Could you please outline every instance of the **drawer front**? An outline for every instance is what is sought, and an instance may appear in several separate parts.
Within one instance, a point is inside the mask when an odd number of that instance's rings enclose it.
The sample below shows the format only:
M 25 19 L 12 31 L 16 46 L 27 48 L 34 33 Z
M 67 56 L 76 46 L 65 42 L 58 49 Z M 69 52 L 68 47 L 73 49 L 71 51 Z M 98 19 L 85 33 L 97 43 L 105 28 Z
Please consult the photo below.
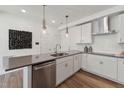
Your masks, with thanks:
M 70 57 L 66 57 L 58 59 L 56 61 L 57 64 L 64 63 L 62 62 L 68 61 L 73 59 L 73 56 L 68 56 Z

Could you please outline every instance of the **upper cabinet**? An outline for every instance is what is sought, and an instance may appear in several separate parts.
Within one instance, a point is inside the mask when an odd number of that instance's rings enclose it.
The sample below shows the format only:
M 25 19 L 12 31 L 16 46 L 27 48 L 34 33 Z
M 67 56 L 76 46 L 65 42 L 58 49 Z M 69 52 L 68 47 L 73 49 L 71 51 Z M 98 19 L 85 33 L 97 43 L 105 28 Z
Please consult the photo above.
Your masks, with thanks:
M 70 27 L 69 32 L 70 44 L 70 48 L 73 50 L 77 49 L 77 44 L 75 44 L 81 41 L 81 26 L 76 26 L 71 28 Z
M 118 26 L 119 31 L 118 36 L 118 43 L 124 43 L 124 14 L 120 14 L 119 17 L 119 26 L 118 24 L 119 28 Z
M 81 43 L 92 43 L 92 24 L 90 23 L 85 23 L 87 24 L 83 24 L 82 27 L 82 33 L 81 36 L 82 34 L 81 39 L 82 39 Z

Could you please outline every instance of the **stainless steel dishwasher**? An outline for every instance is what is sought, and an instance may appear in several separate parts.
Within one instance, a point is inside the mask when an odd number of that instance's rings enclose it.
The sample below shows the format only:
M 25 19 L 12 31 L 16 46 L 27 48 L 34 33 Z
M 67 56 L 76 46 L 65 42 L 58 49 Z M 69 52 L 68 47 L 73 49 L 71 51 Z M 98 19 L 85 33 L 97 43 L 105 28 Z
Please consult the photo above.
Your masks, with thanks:
M 54 88 L 56 84 L 56 64 L 54 60 L 47 62 L 35 65 L 32 66 L 32 87 L 35 88 Z

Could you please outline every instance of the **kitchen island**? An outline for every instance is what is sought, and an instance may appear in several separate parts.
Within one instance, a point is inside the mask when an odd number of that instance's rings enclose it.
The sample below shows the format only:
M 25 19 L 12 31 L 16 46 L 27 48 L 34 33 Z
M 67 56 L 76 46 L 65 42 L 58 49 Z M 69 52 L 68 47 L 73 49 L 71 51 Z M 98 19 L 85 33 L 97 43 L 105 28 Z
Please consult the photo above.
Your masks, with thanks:
M 35 55 L 24 56 L 16 57 L 4 57 L 3 60 L 3 69 L 5 72 L 0 75 L 4 75 L 9 74 L 16 72 L 16 73 L 20 71 L 24 73 L 19 73 L 21 77 L 20 79 L 19 77 L 20 80 L 17 80 L 19 81 L 21 80 L 21 82 L 22 80 L 21 85 L 17 86 L 18 87 L 22 86 L 25 87 L 32 87 L 32 66 L 35 65 L 45 63 L 52 61 L 56 61 L 57 64 L 57 62 L 60 63 L 56 60 L 60 59 L 64 59 L 67 58 L 68 60 L 68 57 L 80 54 L 83 54 L 81 53 L 83 52 L 74 50 L 72 51 L 65 52 L 68 54 L 61 56 L 52 56 L 50 55 L 54 53 L 41 54 Z M 72 61 L 71 63 L 73 63 L 73 59 Z M 16 86 L 12 86 L 10 87 L 14 87 Z M 73 57 L 71 58 L 72 60 L 73 58 Z M 18 77 L 17 75 L 16 77 Z M 9 87 L 8 85 L 7 87 Z

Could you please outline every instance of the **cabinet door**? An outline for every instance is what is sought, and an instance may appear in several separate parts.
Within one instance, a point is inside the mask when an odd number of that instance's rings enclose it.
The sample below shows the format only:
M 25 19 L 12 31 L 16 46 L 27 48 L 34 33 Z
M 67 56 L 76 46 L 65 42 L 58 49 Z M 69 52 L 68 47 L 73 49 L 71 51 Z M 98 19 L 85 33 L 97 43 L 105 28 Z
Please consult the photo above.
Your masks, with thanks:
M 4 74 L 0 76 L 0 88 L 23 88 L 23 70 L 19 70 L 17 71 L 16 71 Z
M 123 83 L 124 83 L 124 59 L 118 59 L 118 81 L 119 81 Z
M 70 49 L 73 50 L 77 50 L 77 44 L 75 43 L 79 43 L 81 40 L 81 26 L 75 26 L 77 27 L 73 27 L 69 29 L 69 33 L 70 43 Z
M 82 43 L 92 43 L 92 37 L 91 33 L 92 29 L 91 23 L 87 23 L 87 24 L 82 25 Z
M 60 84 L 64 79 L 63 72 L 63 64 L 59 63 L 61 64 L 56 64 L 56 85 Z
M 101 56 L 101 62 L 103 62 L 102 65 L 102 74 L 108 77 L 113 79 L 117 79 L 117 58 L 111 57 L 105 57 Z
M 63 63 L 63 72 L 64 80 L 73 74 L 73 56 L 70 56 L 68 60 L 64 60 L 66 61 Z
M 118 24 L 119 28 L 118 26 L 119 31 L 119 35 L 118 33 L 119 36 L 118 37 L 118 42 L 120 43 L 124 43 L 124 24 L 123 26 L 124 22 L 124 14 L 120 14 L 122 15 L 119 15 L 119 26 Z
M 81 55 L 79 54 L 80 55 L 75 55 L 74 58 L 74 73 L 78 71 L 81 67 Z
M 100 56 L 94 55 L 92 55 L 88 54 L 87 58 L 88 66 L 88 70 L 91 70 L 89 71 L 94 72 L 100 74 L 102 73 L 101 64 L 100 60 Z
M 56 83 L 57 85 L 64 81 L 66 79 L 73 74 L 73 56 L 69 56 L 71 57 L 66 57 L 56 60 L 57 61 L 56 66 Z
M 82 54 L 82 68 L 87 70 L 88 68 L 87 55 L 88 54 Z

